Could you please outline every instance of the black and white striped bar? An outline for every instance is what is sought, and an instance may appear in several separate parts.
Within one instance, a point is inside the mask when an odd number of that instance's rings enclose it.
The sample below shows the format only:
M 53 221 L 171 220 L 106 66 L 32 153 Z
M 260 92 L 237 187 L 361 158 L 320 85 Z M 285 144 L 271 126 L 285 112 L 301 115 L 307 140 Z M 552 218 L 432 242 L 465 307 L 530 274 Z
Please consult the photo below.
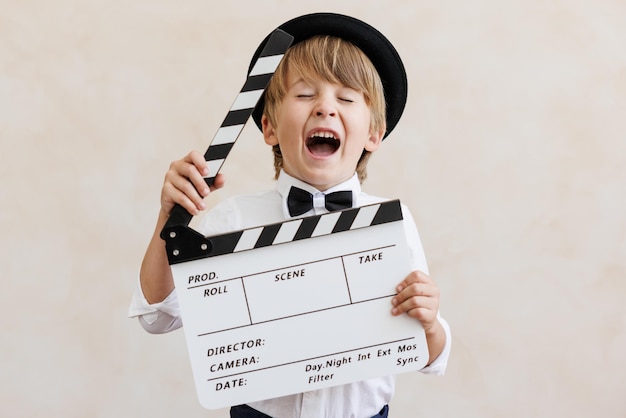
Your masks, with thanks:
M 205 180 L 208 185 L 212 184 L 215 177 L 220 170 L 225 160 L 263 93 L 283 57 L 293 38 L 281 30 L 277 30 L 270 37 L 267 44 L 254 64 L 243 87 L 233 103 L 221 126 L 212 141 L 204 156 L 208 164 L 210 174 Z
M 266 44 L 253 65 L 241 90 L 237 96 L 226 116 L 204 155 L 205 160 L 207 161 L 210 174 L 204 179 L 208 187 L 212 185 L 224 162 L 252 113 L 285 53 L 293 41 L 293 36 L 277 28 L 270 36 Z M 187 226 L 193 217 L 181 206 L 177 204 L 172 210 L 166 224 L 162 230 L 160 235 L 162 239 L 167 240 L 172 234 L 176 234 L 174 227 L 180 225 Z
M 240 252 L 332 234 L 354 230 L 401 220 L 403 219 L 400 200 L 391 200 L 386 202 L 319 215 L 289 220 L 282 223 L 277 223 L 233 232 L 221 235 L 206 237 L 188 228 L 179 228 L 175 236 L 167 240 L 166 247 L 170 265 L 205 258 Z

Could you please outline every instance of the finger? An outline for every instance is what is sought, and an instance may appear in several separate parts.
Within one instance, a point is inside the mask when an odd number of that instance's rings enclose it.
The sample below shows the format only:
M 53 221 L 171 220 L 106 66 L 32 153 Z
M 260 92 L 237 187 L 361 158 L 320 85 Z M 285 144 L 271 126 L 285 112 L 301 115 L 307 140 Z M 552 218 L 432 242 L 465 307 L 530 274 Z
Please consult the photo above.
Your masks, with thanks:
M 391 301 L 393 306 L 392 310 L 392 314 L 397 315 L 407 312 L 407 313 L 416 308 L 426 308 L 434 310 L 436 312 L 439 306 L 439 289 L 433 284 L 417 283 L 413 283 L 393 297 Z
M 201 178 L 194 166 L 181 160 L 172 163 L 166 175 L 162 192 L 162 200 L 165 202 L 177 203 L 189 210 L 189 201 L 191 201 L 196 209 L 203 209 L 203 198 L 198 192 L 195 186 L 187 176 L 193 176 L 195 171 L 196 175 Z M 206 184 L 203 185 L 206 189 Z
M 191 178 L 189 178 L 178 176 L 172 179 L 171 183 L 173 187 L 187 198 L 193 202 L 198 209 L 204 209 L 204 198 L 209 192 L 208 187 L 201 176 L 197 178 L 199 175 L 195 169 L 189 174 Z M 200 187 L 195 185 L 200 181 Z
M 437 319 L 436 314 L 433 310 L 426 308 L 414 308 L 405 313 L 410 317 L 416 319 L 421 323 L 424 330 L 429 329 L 435 321 Z
M 201 153 L 193 149 L 183 160 L 195 166 L 199 173 L 203 176 L 208 176 L 209 174 L 208 164 Z
M 402 291 L 405 288 L 414 283 L 433 283 L 432 279 L 428 275 L 421 271 L 415 270 L 410 273 L 403 281 L 398 284 L 397 289 L 398 292 Z
M 175 161 L 171 164 L 166 176 L 166 182 L 170 182 L 177 188 L 186 193 L 187 188 L 183 187 L 184 183 L 190 183 L 198 194 L 204 197 L 210 193 L 210 190 L 202 174 L 198 169 L 196 165 L 189 161 L 189 155 L 183 159 Z
M 209 194 L 210 190 L 204 178 L 210 174 L 208 165 L 203 156 L 199 152 L 194 150 L 185 156 L 182 160 L 173 162 L 173 165 L 179 170 L 180 174 L 189 179 L 197 190 L 202 196 L 206 196 Z
M 215 176 L 213 183 L 211 187 L 211 190 L 215 190 L 223 187 L 225 183 L 225 179 L 223 174 L 219 173 Z
M 175 187 L 170 182 L 164 186 L 163 191 L 163 195 L 162 199 L 164 203 L 162 203 L 163 209 L 169 214 L 174 205 L 174 204 L 178 204 L 184 208 L 188 212 L 193 215 L 197 215 L 199 211 L 203 209 L 199 203 L 195 202 L 188 196 L 180 190 Z
M 205 177 L 209 175 L 209 171 L 203 159 L 201 157 L 201 162 L 196 161 L 194 162 L 189 162 L 185 161 L 176 167 L 181 175 L 190 181 L 201 196 L 206 197 L 210 193 L 210 189 L 205 179 Z
M 414 296 L 397 303 L 392 309 L 392 314 L 395 316 L 406 313 L 413 317 L 420 319 L 436 315 L 437 307 L 437 302 L 432 298 L 424 296 Z
M 397 293 L 394 299 L 400 302 L 414 296 L 420 296 L 438 298 L 439 296 L 439 290 L 434 284 L 430 283 L 412 283 L 407 286 Z

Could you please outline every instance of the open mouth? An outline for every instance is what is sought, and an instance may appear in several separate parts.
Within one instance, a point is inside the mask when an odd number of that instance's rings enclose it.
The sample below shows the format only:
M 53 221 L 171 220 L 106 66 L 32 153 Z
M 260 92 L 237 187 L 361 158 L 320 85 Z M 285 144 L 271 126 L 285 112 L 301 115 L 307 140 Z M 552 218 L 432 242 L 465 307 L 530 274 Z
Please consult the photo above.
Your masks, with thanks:
M 321 157 L 331 155 L 339 149 L 340 143 L 339 139 L 337 139 L 333 133 L 329 132 L 315 132 L 312 136 L 308 137 L 306 141 L 306 145 L 309 151 L 315 156 Z

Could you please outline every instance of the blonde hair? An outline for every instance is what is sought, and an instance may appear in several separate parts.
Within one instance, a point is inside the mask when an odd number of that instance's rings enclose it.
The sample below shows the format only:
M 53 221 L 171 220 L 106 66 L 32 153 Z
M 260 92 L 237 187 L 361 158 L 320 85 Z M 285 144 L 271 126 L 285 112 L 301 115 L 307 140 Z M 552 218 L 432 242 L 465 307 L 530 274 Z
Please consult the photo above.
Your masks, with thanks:
M 362 92 L 371 112 L 370 131 L 386 131 L 386 107 L 382 82 L 374 66 L 366 55 L 352 43 L 337 37 L 325 35 L 313 37 L 298 43 L 289 49 L 273 76 L 265 93 L 265 101 L 264 114 L 273 126 L 277 125 L 276 116 L 280 105 L 287 91 L 287 75 L 290 68 L 306 81 L 312 81 L 318 78 L 331 83 L 337 83 Z M 364 150 L 357 164 L 356 171 L 361 182 L 367 177 L 366 168 L 371 152 Z M 282 155 L 278 144 L 273 147 L 275 174 L 276 178 L 283 166 Z

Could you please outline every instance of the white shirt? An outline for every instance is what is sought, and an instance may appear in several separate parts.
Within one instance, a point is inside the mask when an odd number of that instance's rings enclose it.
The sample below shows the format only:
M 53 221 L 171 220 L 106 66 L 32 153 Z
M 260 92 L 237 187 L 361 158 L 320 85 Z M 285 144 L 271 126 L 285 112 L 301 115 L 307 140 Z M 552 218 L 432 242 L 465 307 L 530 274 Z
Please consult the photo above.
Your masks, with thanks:
M 365 418 L 375 416 L 384 405 L 389 403 L 395 388 L 395 380 L 392 375 L 273 399 L 250 403 L 250 406 L 274 418 L 349 418 Z M 320 198 L 321 192 L 309 185 L 281 171 L 278 179 L 276 189 L 259 194 L 236 196 L 221 202 L 208 212 L 198 227 L 198 231 L 206 235 L 214 235 L 266 224 L 281 222 L 290 218 L 285 200 L 292 185 L 313 193 L 314 208 L 301 216 L 317 215 L 327 213 Z M 144 297 L 138 280 L 129 311 L 129 317 L 138 317 L 141 324 L 149 333 L 165 333 L 181 327 L 182 323 L 175 290 L 162 302 L 150 305 Z M 428 273 L 425 256 L 413 218 L 407 208 L 402 205 L 404 227 L 410 254 L 410 262 L 412 270 L 419 270 Z M 353 190 L 353 207 L 377 203 L 387 199 L 367 195 L 362 190 L 356 173 L 351 179 L 325 191 L 325 194 L 341 190 Z M 441 375 L 445 372 L 450 351 L 451 336 L 448 324 L 440 317 L 439 319 L 446 333 L 446 344 L 441 354 L 428 366 L 421 370 L 422 373 Z

